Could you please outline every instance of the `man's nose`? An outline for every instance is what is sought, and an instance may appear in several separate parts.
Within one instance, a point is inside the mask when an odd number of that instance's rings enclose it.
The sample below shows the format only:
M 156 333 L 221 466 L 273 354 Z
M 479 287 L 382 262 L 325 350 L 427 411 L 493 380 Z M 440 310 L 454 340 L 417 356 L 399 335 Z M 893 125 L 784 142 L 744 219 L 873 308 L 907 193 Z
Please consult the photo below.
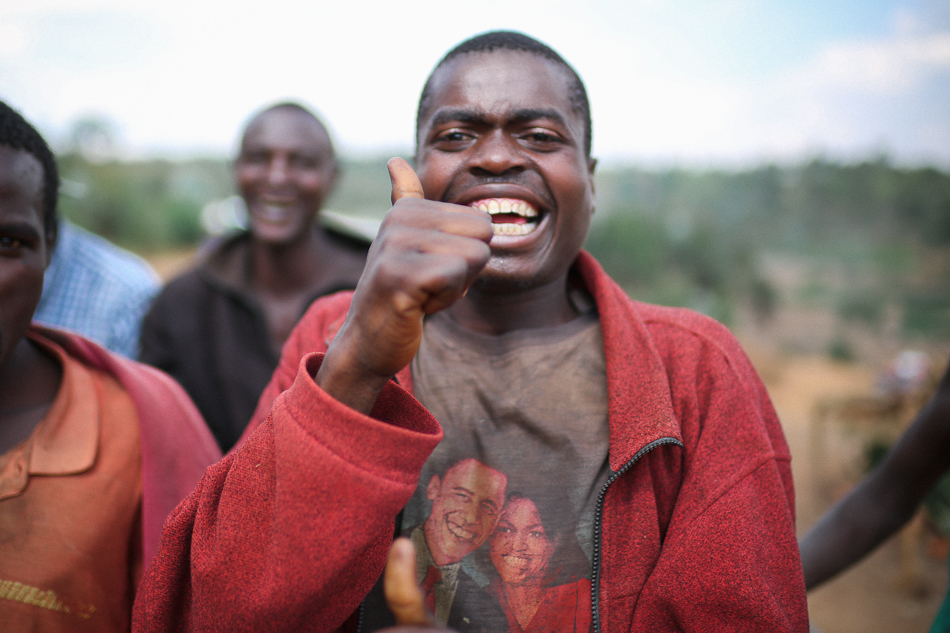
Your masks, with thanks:
M 284 184 L 288 180 L 289 174 L 289 166 L 287 161 L 284 157 L 276 156 L 270 162 L 268 167 L 267 178 L 269 184 L 275 186 Z
M 496 130 L 481 138 L 476 150 L 471 159 L 470 170 L 495 175 L 500 175 L 513 170 L 520 171 L 525 168 L 526 160 L 523 152 L 517 141 L 502 130 Z

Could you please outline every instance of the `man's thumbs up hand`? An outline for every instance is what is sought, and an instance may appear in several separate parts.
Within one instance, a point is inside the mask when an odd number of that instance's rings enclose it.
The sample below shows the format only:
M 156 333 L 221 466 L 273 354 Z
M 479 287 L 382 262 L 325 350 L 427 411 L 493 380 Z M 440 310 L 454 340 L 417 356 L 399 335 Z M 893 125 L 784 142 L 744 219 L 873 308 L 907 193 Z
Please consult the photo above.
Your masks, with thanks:
M 316 376 L 317 383 L 335 399 L 366 414 L 371 410 L 377 395 L 389 379 L 412 360 L 421 342 L 423 317 L 446 308 L 463 296 L 490 257 L 489 243 L 493 234 L 490 218 L 485 213 L 466 206 L 426 200 L 420 179 L 405 159 L 393 158 L 388 164 L 392 185 L 392 205 L 371 248 L 344 324 L 334 339 Z
M 416 173 L 406 160 L 398 157 L 393 157 L 387 163 L 392 185 L 391 203 L 394 204 L 399 200 L 405 197 L 424 199 L 424 192 L 420 181 Z

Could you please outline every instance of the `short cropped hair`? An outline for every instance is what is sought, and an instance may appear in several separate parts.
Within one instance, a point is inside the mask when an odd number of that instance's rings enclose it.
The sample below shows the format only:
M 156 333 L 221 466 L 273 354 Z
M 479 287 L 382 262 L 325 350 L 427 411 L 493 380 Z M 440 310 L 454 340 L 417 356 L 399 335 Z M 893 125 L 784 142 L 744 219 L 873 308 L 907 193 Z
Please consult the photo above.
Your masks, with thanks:
M 327 135 L 330 143 L 331 154 L 335 161 L 335 150 L 332 138 L 326 126 L 312 110 L 305 106 L 297 102 L 291 101 L 285 101 L 270 105 L 258 111 L 249 119 L 242 132 L 242 141 L 252 124 L 264 115 L 270 112 L 280 110 L 288 110 L 300 113 L 311 119 L 319 125 Z
M 19 150 L 23 150 L 35 157 L 41 165 L 43 170 L 43 218 L 47 244 L 55 244 L 57 233 L 57 212 L 58 192 L 60 180 L 58 170 L 54 156 L 48 145 L 36 129 L 22 117 L 19 113 L 0 99 L 0 144 Z
M 430 74 L 424 86 L 417 109 L 416 130 L 417 139 L 423 118 L 430 106 L 433 76 L 440 68 L 453 59 L 467 53 L 490 52 L 497 50 L 523 51 L 556 63 L 565 69 L 571 78 L 569 98 L 573 111 L 581 117 L 584 127 L 583 145 L 586 157 L 591 157 L 592 128 L 589 102 L 585 86 L 578 74 L 558 53 L 545 44 L 520 32 L 512 31 L 491 31 L 473 37 L 461 43 L 449 51 L 439 62 Z

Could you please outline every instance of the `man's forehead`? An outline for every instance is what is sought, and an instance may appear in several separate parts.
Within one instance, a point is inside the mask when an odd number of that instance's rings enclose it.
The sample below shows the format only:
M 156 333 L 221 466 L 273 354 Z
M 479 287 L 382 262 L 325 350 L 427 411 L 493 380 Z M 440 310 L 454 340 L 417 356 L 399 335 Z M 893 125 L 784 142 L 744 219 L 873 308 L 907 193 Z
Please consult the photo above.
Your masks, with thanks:
M 254 118 L 247 126 L 242 137 L 242 148 L 248 145 L 268 145 L 277 143 L 284 145 L 306 146 L 326 150 L 331 149 L 329 134 L 320 122 L 304 112 L 288 108 L 279 108 L 263 112 Z
M 502 486 L 505 477 L 502 473 L 475 460 L 467 460 L 452 467 L 445 475 L 445 483 L 449 486 L 462 486 L 474 493 L 485 492 L 484 487 L 489 487 L 492 495 L 497 487 Z
M 571 78 L 566 68 L 552 61 L 530 52 L 500 49 L 495 51 L 465 53 L 446 62 L 433 73 L 431 97 L 427 110 L 429 115 L 446 109 L 469 110 L 475 113 L 535 110 L 561 111 L 566 117 L 573 113 L 571 102 Z
M 14 148 L 0 143 L 0 180 L 3 184 L 18 183 L 37 187 L 37 193 L 41 193 L 43 181 L 43 167 L 39 160 L 26 150 Z

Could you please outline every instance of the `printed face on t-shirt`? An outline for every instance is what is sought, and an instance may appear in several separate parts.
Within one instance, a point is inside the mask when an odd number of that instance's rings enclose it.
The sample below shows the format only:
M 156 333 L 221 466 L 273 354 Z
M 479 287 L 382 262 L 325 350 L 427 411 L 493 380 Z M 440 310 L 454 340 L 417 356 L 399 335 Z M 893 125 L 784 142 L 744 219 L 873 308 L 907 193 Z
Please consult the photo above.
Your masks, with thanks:
M 473 459 L 467 459 L 457 463 L 447 471 L 441 479 L 436 475 L 431 478 L 427 487 L 427 497 L 432 503 L 432 510 L 424 525 L 426 540 L 436 565 L 445 565 L 457 562 L 482 545 L 493 531 L 504 502 L 506 483 L 506 475 Z
M 507 503 L 490 540 L 490 558 L 499 575 L 502 582 L 514 585 L 536 584 L 544 577 L 550 558 L 554 551 L 555 545 L 546 533 L 536 506 L 531 500 L 523 497 L 512 497 Z

